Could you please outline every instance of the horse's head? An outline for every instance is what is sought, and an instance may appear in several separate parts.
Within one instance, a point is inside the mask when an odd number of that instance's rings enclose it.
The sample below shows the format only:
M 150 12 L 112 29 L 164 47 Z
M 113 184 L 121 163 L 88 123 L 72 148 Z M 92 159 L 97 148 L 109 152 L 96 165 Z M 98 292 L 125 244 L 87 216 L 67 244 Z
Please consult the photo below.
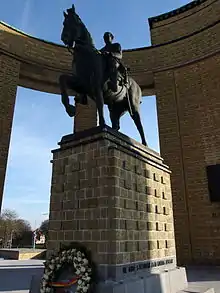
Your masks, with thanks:
M 76 14 L 74 5 L 72 5 L 72 8 L 68 9 L 67 8 L 67 12 L 68 13 L 64 12 L 64 17 L 63 28 L 61 36 L 61 39 L 66 46 L 71 47 L 72 47 L 75 41 L 80 38 L 81 30 L 81 22 L 79 16 Z

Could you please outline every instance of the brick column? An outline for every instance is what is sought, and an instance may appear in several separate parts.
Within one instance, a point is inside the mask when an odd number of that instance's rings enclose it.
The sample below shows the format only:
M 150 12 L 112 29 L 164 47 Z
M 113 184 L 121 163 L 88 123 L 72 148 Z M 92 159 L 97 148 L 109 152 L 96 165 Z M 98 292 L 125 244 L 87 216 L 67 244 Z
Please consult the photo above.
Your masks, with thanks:
M 91 250 L 94 261 L 98 264 L 100 276 L 102 280 L 110 279 L 116 281 L 132 277 L 133 273 L 141 283 L 140 275 L 144 272 L 145 276 L 155 270 L 159 272 L 166 269 L 175 269 L 176 259 L 173 221 L 172 202 L 169 168 L 164 164 L 159 154 L 151 150 L 123 135 L 113 131 L 108 126 L 106 131 L 102 131 L 97 127 L 87 131 L 63 137 L 59 149 L 53 151 L 53 168 L 51 193 L 48 255 L 55 250 L 59 250 L 61 244 L 69 244 L 74 241 L 79 242 Z
M 88 99 L 88 105 L 82 105 L 78 103 L 76 103 L 76 114 L 74 118 L 74 133 L 89 129 L 97 126 L 97 110 L 95 102 L 90 99 Z
M 190 231 L 189 211 L 184 170 L 184 165 L 182 145 L 180 130 L 180 125 L 176 93 L 176 89 L 174 75 L 174 71 L 165 71 L 167 72 L 155 73 L 155 83 L 157 102 L 158 119 L 160 138 L 160 145 L 161 153 L 166 163 L 168 164 L 172 171 L 171 178 L 173 201 L 174 223 L 176 241 L 177 257 L 178 264 L 190 264 L 192 260 L 192 251 Z M 183 230 L 183 224 L 185 228 Z
M 1 209 L 2 201 L 4 185 L 8 154 L 12 124 L 16 94 L 17 86 L 19 78 L 20 63 L 17 61 L 9 57 L 4 55 L 0 55 L 0 211 Z

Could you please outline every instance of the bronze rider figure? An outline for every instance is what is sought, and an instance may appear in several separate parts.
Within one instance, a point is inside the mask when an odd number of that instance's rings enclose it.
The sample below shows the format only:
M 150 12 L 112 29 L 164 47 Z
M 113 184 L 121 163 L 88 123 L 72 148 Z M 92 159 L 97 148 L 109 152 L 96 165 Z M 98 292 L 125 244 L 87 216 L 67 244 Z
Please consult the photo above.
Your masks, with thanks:
M 101 53 L 106 56 L 107 60 L 107 68 L 109 75 L 110 81 L 109 85 L 110 89 L 114 92 L 118 92 L 118 82 L 119 72 L 122 74 L 125 85 L 127 82 L 127 70 L 123 64 L 121 63 L 122 57 L 122 52 L 121 45 L 118 43 L 113 43 L 114 37 L 112 33 L 110 32 L 105 32 L 103 38 L 105 42 L 105 46 L 100 50 Z

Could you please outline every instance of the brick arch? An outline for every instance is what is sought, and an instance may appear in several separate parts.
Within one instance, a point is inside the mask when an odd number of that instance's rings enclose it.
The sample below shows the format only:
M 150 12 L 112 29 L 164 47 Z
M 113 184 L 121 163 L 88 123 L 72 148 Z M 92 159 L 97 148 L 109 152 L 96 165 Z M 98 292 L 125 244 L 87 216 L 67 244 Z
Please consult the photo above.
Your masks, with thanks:
M 149 19 L 151 34 L 152 46 L 124 51 L 124 61 L 132 69 L 131 74 L 140 85 L 145 96 L 156 94 L 158 115 L 161 154 L 173 172 L 172 177 L 173 201 L 178 261 L 183 264 L 202 261 L 209 264 L 215 258 L 216 262 L 220 262 L 220 250 L 218 246 L 218 239 L 215 233 L 219 220 L 211 216 L 218 213 L 219 205 L 209 202 L 205 168 L 207 164 L 219 163 L 220 143 L 220 107 L 219 103 L 220 49 L 220 2 L 215 0 L 197 0 L 186 6 L 166 14 Z M 66 49 L 62 46 L 35 38 L 17 30 L 4 23 L 0 22 L 0 203 L 2 199 L 3 189 L 15 100 L 17 85 L 51 93 L 59 93 L 58 80 L 59 75 L 64 72 L 70 72 L 71 57 Z M 93 106 L 84 114 L 84 109 L 80 109 L 81 115 L 78 115 L 78 125 L 94 125 L 96 117 Z

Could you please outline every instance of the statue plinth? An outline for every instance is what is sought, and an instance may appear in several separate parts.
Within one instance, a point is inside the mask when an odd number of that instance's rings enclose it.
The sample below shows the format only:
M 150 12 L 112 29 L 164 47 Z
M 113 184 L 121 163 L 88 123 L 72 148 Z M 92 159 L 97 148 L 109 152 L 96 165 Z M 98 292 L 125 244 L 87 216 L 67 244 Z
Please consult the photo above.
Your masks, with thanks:
M 72 242 L 79 242 L 91 251 L 93 259 L 98 266 L 101 291 L 108 288 L 109 292 L 120 290 L 136 290 L 134 285 L 140 292 L 154 292 L 154 283 L 158 281 L 158 274 L 162 276 L 164 280 L 173 274 L 174 279 L 179 278 L 178 282 L 172 280 L 169 286 L 176 286 L 176 291 L 184 289 L 186 285 L 185 270 L 176 268 L 176 259 L 170 179 L 170 171 L 159 154 L 126 136 L 107 127 L 103 131 L 99 126 L 85 131 L 70 135 L 64 136 L 59 144 L 60 148 L 53 151 L 53 168 L 51 194 L 48 252 L 48 256 L 55 250 L 59 250 L 62 244 L 68 244 Z M 153 286 L 151 291 L 149 286 Z

